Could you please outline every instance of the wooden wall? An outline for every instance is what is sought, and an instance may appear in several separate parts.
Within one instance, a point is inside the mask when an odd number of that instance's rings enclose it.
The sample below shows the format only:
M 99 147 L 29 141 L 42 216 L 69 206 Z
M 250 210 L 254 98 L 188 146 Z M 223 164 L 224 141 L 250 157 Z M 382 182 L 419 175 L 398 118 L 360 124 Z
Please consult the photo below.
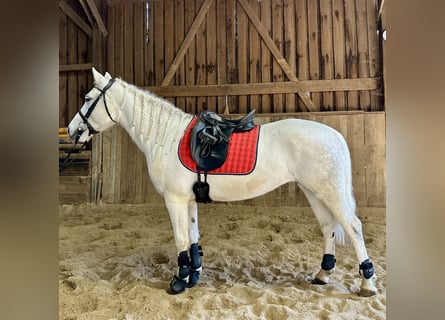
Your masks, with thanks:
M 381 51 L 379 36 L 379 0 L 150 0 L 59 0 L 59 61 L 60 65 L 59 106 L 60 110 L 59 127 L 65 126 L 82 104 L 84 95 L 92 85 L 91 66 L 95 67 L 168 98 L 180 108 L 193 114 L 207 108 L 222 113 L 245 113 L 255 108 L 258 113 L 355 110 L 384 111 Z M 107 29 L 101 30 L 87 6 L 94 8 Z
M 61 1 L 59 13 L 59 63 L 60 67 L 59 78 L 59 127 L 66 126 L 70 120 L 78 110 L 83 103 L 82 99 L 91 85 L 91 81 L 88 77 L 89 70 L 84 71 L 76 70 L 70 70 L 68 66 L 78 64 L 84 64 L 91 60 L 91 30 L 90 26 L 87 30 L 79 28 L 77 24 L 65 14 L 67 10 L 75 10 L 65 1 Z
M 352 161 L 354 193 L 359 206 L 365 206 L 386 207 L 386 159 L 385 112 L 357 112 L 329 112 L 281 114 L 258 114 L 255 118 L 255 122 L 260 124 L 291 117 L 306 119 L 324 123 L 338 130 L 345 138 L 350 149 Z M 149 179 L 144 155 L 129 139 L 128 134 L 118 126 L 102 134 L 103 147 L 102 158 L 101 194 L 96 197 L 107 203 L 155 203 L 163 201 L 154 189 Z M 242 203 L 247 204 L 307 206 L 308 204 L 303 194 L 293 182 L 265 195 Z
M 210 109 L 218 112 L 245 113 L 254 108 L 259 112 L 343 111 L 347 110 L 384 111 L 381 89 L 381 66 L 378 33 L 378 0 L 187 0 L 183 1 L 165 0 L 140 1 L 134 0 L 109 0 L 107 8 L 108 31 L 107 46 L 107 71 L 139 86 L 143 86 L 162 96 L 167 97 L 180 108 L 191 113 L 197 113 L 204 109 Z

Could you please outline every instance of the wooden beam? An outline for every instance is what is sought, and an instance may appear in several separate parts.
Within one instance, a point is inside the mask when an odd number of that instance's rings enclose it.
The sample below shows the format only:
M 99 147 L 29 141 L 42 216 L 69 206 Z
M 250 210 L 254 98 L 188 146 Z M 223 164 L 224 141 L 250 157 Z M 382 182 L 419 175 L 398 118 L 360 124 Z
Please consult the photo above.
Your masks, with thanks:
M 92 141 L 90 175 L 91 182 L 90 183 L 90 202 L 98 203 L 100 199 L 102 191 L 103 173 L 103 169 L 102 164 L 104 152 L 103 139 L 104 134 L 100 132 Z M 105 42 L 105 37 L 108 33 L 104 25 L 98 10 L 93 0 L 86 0 L 88 6 L 96 23 L 93 24 L 92 55 L 93 65 L 98 69 L 103 72 L 105 67 L 105 59 L 104 52 L 106 47 Z
M 97 25 L 103 36 L 107 36 L 108 32 L 100 14 L 95 3 L 94 4 L 94 0 L 86 0 L 87 3 L 95 20 Z
M 89 70 L 93 67 L 93 63 L 85 63 L 83 64 L 71 64 L 59 65 L 59 72 L 80 71 L 85 70 Z
M 283 117 L 286 118 L 291 118 L 295 117 L 299 118 L 306 117 L 329 116 L 334 116 L 334 117 L 346 115 L 357 115 L 366 113 L 362 110 L 352 110 L 348 111 L 326 111 L 320 112 L 322 111 L 310 112 L 295 112 L 273 113 L 256 113 L 255 116 L 256 119 L 261 118 L 274 118 L 278 119 Z M 230 114 L 230 116 L 220 115 L 225 118 L 235 119 L 243 116 L 243 114 Z M 372 112 L 372 114 L 384 114 L 384 112 Z
M 80 3 L 85 13 L 90 24 L 93 25 L 93 19 L 90 13 L 90 10 L 89 10 L 87 5 L 85 1 L 86 0 L 79 0 Z
M 277 47 L 267 31 L 262 24 L 260 20 L 252 8 L 246 0 L 238 0 L 254 26 L 257 30 L 280 66 L 285 73 L 289 80 L 293 81 L 298 83 L 299 81 L 295 74 Z M 300 97 L 304 102 L 309 111 L 314 111 L 315 107 L 312 101 L 306 92 L 300 90 L 298 93 Z
M 354 79 L 318 80 L 307 80 L 296 82 L 275 82 L 259 83 L 237 84 L 207 85 L 181 86 L 147 86 L 144 88 L 160 96 L 167 97 L 186 97 L 221 96 L 271 94 L 294 93 L 298 91 L 311 92 L 349 91 L 368 90 L 374 90 L 380 87 L 380 78 L 358 78 Z
M 205 0 L 200 9 L 184 40 L 168 70 L 160 86 L 166 86 L 170 83 L 182 60 L 194 37 L 204 19 L 205 16 L 211 5 L 214 0 Z
M 59 3 L 59 8 L 84 32 L 87 36 L 91 38 L 92 36 L 92 28 L 76 13 L 66 1 L 67 0 L 60 0 Z

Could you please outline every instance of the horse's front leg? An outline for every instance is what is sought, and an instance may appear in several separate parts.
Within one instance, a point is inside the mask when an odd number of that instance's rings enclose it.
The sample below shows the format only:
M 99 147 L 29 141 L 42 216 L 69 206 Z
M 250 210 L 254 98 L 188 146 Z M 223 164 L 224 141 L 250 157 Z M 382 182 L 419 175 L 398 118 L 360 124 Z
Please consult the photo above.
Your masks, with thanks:
M 165 199 L 166 206 L 169 214 L 173 229 L 175 241 L 178 252 L 178 270 L 170 283 L 170 293 L 175 294 L 183 292 L 187 286 L 190 274 L 190 259 L 188 253 L 188 249 L 190 244 L 189 227 L 188 201 L 179 197 L 173 196 L 166 196 Z
M 189 236 L 191 245 L 190 248 L 190 275 L 188 283 L 188 287 L 193 287 L 198 283 L 200 274 L 202 270 L 202 265 L 200 257 L 202 254 L 201 248 L 198 243 L 199 237 L 200 239 L 198 224 L 198 220 L 197 203 L 194 201 L 190 202 L 188 207 L 189 221 Z

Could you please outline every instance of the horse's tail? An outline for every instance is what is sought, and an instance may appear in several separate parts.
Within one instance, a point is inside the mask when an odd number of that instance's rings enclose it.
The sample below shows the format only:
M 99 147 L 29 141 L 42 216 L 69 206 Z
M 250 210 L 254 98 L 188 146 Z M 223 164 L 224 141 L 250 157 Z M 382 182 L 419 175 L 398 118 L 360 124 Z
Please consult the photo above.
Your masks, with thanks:
M 340 245 L 344 245 L 346 243 L 347 237 L 342 226 L 338 223 L 337 223 L 335 227 L 335 240 L 336 244 Z
M 344 214 L 348 224 L 352 223 L 353 219 L 355 216 L 355 210 L 356 206 L 354 198 L 351 190 L 350 192 L 346 192 L 347 194 L 345 197 L 345 205 Z M 348 240 L 348 237 L 340 223 L 337 222 L 336 226 L 335 227 L 335 237 L 336 243 L 340 245 L 344 245 Z
M 345 141 L 346 151 L 345 158 L 344 175 L 345 179 L 342 200 L 342 211 L 344 215 L 345 219 L 348 224 L 351 224 L 356 217 L 356 204 L 353 193 L 352 176 L 352 169 L 350 155 Z M 336 243 L 340 245 L 344 245 L 348 241 L 348 237 L 340 223 L 337 222 L 335 229 L 335 233 Z

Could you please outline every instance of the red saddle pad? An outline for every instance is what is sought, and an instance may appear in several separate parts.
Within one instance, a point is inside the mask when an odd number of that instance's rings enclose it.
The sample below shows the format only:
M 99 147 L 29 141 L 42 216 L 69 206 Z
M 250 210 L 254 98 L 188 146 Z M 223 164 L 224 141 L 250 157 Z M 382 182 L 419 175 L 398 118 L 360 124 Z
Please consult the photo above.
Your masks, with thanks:
M 255 167 L 257 155 L 257 149 L 260 125 L 256 125 L 253 129 L 247 132 L 239 132 L 233 133 L 230 139 L 228 154 L 226 160 L 222 166 L 214 170 L 208 171 L 208 174 L 212 174 L 243 175 L 251 173 Z M 186 168 L 196 173 L 196 162 L 192 159 L 190 149 L 191 132 L 198 118 L 195 116 L 188 126 L 179 144 L 178 155 L 181 162 Z

